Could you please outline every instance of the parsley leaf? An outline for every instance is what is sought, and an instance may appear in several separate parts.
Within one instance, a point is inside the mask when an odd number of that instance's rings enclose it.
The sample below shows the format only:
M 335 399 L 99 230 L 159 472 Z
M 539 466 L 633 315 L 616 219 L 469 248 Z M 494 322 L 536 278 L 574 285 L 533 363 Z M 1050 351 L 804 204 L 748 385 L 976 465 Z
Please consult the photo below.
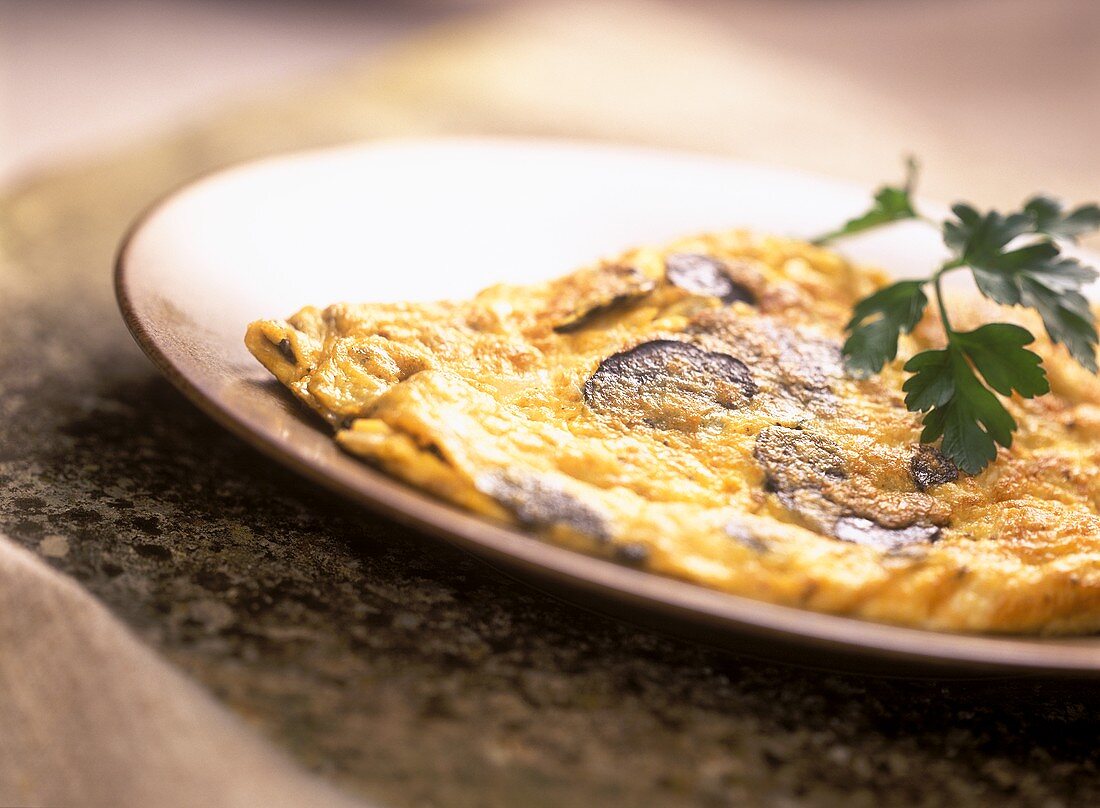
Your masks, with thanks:
M 925 281 L 901 281 L 881 289 L 860 301 L 853 310 L 853 317 L 846 326 L 850 334 L 842 349 L 846 366 L 853 375 L 862 378 L 879 372 L 884 364 L 896 358 L 899 334 L 911 332 L 923 315 L 928 299 L 922 289 Z
M 1081 236 L 1100 228 L 1100 206 L 1093 204 L 1082 205 L 1071 211 L 1066 211 L 1058 200 L 1049 197 L 1038 195 L 1027 201 L 1024 207 L 1024 213 L 1031 217 L 1034 231 L 1054 237 L 1060 237 L 1075 241 Z
M 943 436 L 942 449 L 965 471 L 975 475 L 996 457 L 996 444 L 1011 448 L 1016 423 L 999 399 L 978 378 L 975 369 L 993 390 L 1007 396 L 1015 392 L 1028 399 L 1049 392 L 1049 384 L 1039 356 L 1023 347 L 1035 341 L 1032 334 L 1020 326 L 996 322 L 968 332 L 950 331 L 947 349 L 919 352 L 907 362 L 904 369 L 914 374 L 902 385 L 908 410 L 925 412 L 921 441 L 927 444 Z
M 1032 219 L 1024 214 L 1003 215 L 995 210 L 983 215 L 967 204 L 957 204 L 951 208 L 957 219 L 945 222 L 943 228 L 944 242 L 967 264 L 983 264 L 995 259 L 1009 242 L 1029 231 L 1032 225 Z
M 919 352 L 906 363 L 905 369 L 915 374 L 903 384 L 909 410 L 925 412 L 921 442 L 930 443 L 943 436 L 942 450 L 954 460 L 961 469 L 971 474 L 977 474 L 996 457 L 996 444 L 1010 448 L 1016 423 L 1000 401 L 976 376 L 959 345 L 949 343 L 947 349 Z
M 1038 311 L 1052 342 L 1064 344 L 1071 356 L 1083 366 L 1094 373 L 1098 370 L 1096 352 L 1098 337 L 1094 315 L 1087 299 L 1078 290 L 1082 278 L 1095 279 L 1096 272 L 1072 259 L 1059 259 L 1018 274 L 1016 281 L 1020 287 L 1021 303 Z M 1076 279 L 1076 285 L 1070 285 L 1070 279 Z
M 970 258 L 967 262 L 978 288 L 986 297 L 1005 305 L 1022 305 L 1023 301 L 1018 281 L 1020 274 L 1057 256 L 1058 248 L 1050 242 L 1041 242 L 1012 251 Z
M 906 163 L 906 177 L 903 186 L 883 186 L 874 193 L 872 208 L 862 215 L 849 220 L 840 228 L 812 239 L 811 244 L 824 245 L 838 238 L 855 234 L 885 224 L 919 217 L 913 206 L 911 197 L 920 165 L 911 156 Z
M 1097 278 L 1097 272 L 1074 259 L 1061 257 L 1056 246 L 1049 242 L 1041 242 L 993 257 L 981 263 L 971 263 L 970 268 L 979 289 L 985 296 L 1005 305 L 1021 305 L 1037 311 L 1052 342 L 1064 344 L 1073 358 L 1092 372 L 1097 372 L 1096 349 L 1098 338 L 1094 315 L 1086 298 L 1081 294 L 1080 289 Z
M 943 240 L 954 256 L 925 279 L 898 282 L 876 292 L 855 304 L 843 350 L 846 366 L 854 377 L 867 377 L 897 358 L 899 335 L 912 332 L 930 302 L 923 287 L 933 286 L 947 346 L 917 353 L 903 367 L 912 376 L 902 385 L 908 410 L 923 413 L 921 441 L 930 442 L 942 438 L 942 450 L 969 474 L 978 473 L 996 457 L 998 445 L 1010 448 L 1017 425 L 998 395 L 1031 398 L 1049 392 L 1050 386 L 1039 355 L 1025 348 L 1035 340 L 1027 329 L 1007 323 L 992 323 L 964 333 L 953 329 L 949 321 L 941 279 L 947 271 L 969 269 L 981 294 L 999 304 L 1031 308 L 1038 313 L 1052 342 L 1063 344 L 1074 359 L 1090 371 L 1097 372 L 1098 333 L 1093 311 L 1082 290 L 1099 277 L 1097 271 L 1061 254 L 1059 239 L 1072 241 L 1100 227 L 1100 205 L 1086 204 L 1070 210 L 1048 196 L 1033 196 L 1018 213 L 982 212 L 967 204 L 956 204 L 942 227 Z M 903 188 L 887 186 L 876 191 L 871 211 L 814 242 L 819 244 L 905 218 L 928 219 L 916 213 L 909 198 L 916 166 L 910 161 L 907 181 Z
M 1034 342 L 1034 337 L 1027 329 L 1009 323 L 995 323 L 984 325 L 975 330 L 967 332 L 953 332 L 950 338 L 967 356 L 989 386 L 1002 395 L 1011 395 L 1014 391 L 1023 397 L 1030 398 L 1049 392 L 1049 386 L 1040 356 L 1022 347 Z
M 1084 206 L 1063 217 L 1059 204 L 1038 196 L 1029 202 L 1032 211 L 1005 216 L 995 211 L 982 215 L 968 205 L 957 205 L 952 209 L 957 219 L 946 221 L 943 230 L 945 243 L 956 251 L 959 263 L 969 266 L 979 290 L 988 298 L 1005 305 L 1021 305 L 1038 311 L 1051 341 L 1064 344 L 1075 360 L 1093 372 L 1097 371 L 1096 347 L 1098 339 L 1094 315 L 1080 289 L 1097 278 L 1096 271 L 1062 255 L 1057 244 L 1046 238 L 1015 249 L 1006 249 L 1013 240 L 1025 234 L 1035 235 L 1040 227 L 1056 232 L 1068 229 L 1084 233 L 1090 228 L 1082 225 L 1091 215 L 1092 206 Z

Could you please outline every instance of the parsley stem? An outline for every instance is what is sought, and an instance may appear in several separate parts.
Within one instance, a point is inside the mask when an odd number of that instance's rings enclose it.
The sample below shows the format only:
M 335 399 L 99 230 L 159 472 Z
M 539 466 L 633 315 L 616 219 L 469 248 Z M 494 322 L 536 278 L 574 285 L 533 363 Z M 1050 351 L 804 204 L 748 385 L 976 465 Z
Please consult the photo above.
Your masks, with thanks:
M 949 341 L 954 331 L 950 324 L 950 322 L 944 302 L 944 295 L 941 282 L 942 276 L 948 272 L 961 268 L 965 264 L 959 259 L 954 259 L 943 264 L 932 277 L 932 281 L 934 286 L 937 304 L 942 324 Z

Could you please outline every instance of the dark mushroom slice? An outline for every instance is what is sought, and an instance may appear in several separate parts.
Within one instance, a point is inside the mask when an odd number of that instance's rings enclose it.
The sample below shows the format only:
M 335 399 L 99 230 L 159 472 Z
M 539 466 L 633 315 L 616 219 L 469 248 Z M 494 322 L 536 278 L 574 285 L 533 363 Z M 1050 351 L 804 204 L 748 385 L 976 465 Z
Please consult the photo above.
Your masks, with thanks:
M 755 305 L 756 299 L 751 290 L 731 278 L 727 265 L 716 259 L 706 255 L 689 253 L 673 253 L 665 258 L 666 277 L 671 284 L 693 294 L 715 297 L 728 304 L 739 301 Z
M 831 393 L 832 382 L 842 377 L 844 372 L 843 356 L 840 344 L 831 340 L 800 334 L 788 328 L 776 342 L 779 349 L 778 358 L 781 372 L 792 386 L 797 386 L 810 395 L 819 397 L 825 393 Z
M 613 265 L 586 270 L 576 273 L 568 279 L 568 286 L 564 286 L 562 296 L 556 301 L 555 311 L 550 314 L 555 321 L 553 331 L 560 333 L 568 333 L 587 327 L 597 317 L 648 293 L 656 286 L 655 282 L 637 269 L 629 266 Z
M 743 362 L 728 354 L 705 351 L 689 343 L 661 338 L 606 357 L 582 388 L 585 401 L 594 411 L 617 416 L 626 423 L 689 431 L 697 428 L 702 418 L 716 408 L 730 410 L 745 406 L 758 391 L 751 372 Z
M 835 524 L 843 512 L 843 508 L 825 495 L 824 489 L 834 482 L 844 480 L 847 476 L 839 449 L 828 439 L 808 431 L 774 425 L 763 430 L 758 435 L 753 454 L 764 470 L 766 490 L 774 493 L 784 507 L 796 514 L 809 526 L 819 532 L 831 535 Z
M 276 343 L 272 343 L 281 356 L 289 362 L 293 364 L 297 364 L 297 358 L 290 341 L 288 338 L 283 338 Z
M 566 490 L 555 480 L 529 473 L 511 470 L 484 473 L 478 477 L 476 483 L 479 490 L 492 497 L 514 513 L 520 524 L 538 529 L 548 529 L 560 526 L 602 542 L 610 541 L 610 531 L 604 518 L 597 510 Z
M 940 537 L 940 527 L 915 521 L 909 525 L 887 526 L 865 516 L 853 514 L 845 502 L 850 500 L 851 491 L 857 481 L 849 479 L 838 447 L 826 438 L 805 430 L 775 426 L 761 430 L 753 453 L 766 474 L 765 487 L 775 493 L 781 504 L 808 526 L 820 533 L 844 541 L 889 551 L 912 545 L 931 543 Z
M 728 308 L 706 310 L 695 314 L 687 330 L 707 348 L 735 353 L 754 368 L 763 394 L 770 401 L 797 412 L 827 414 L 835 410 L 838 402 L 832 386 L 845 375 L 840 342 L 829 339 L 811 329 L 785 324 L 768 315 L 746 318 Z
M 753 454 L 761 464 L 767 476 L 768 484 L 778 490 L 791 490 L 804 487 L 821 487 L 832 481 L 845 479 L 847 475 L 839 448 L 833 442 L 822 436 L 807 430 L 778 426 L 764 428 L 758 435 Z
M 958 481 L 959 471 L 954 461 L 938 449 L 924 444 L 918 446 L 910 461 L 910 475 L 916 487 L 923 492 L 931 488 L 945 483 Z
M 833 533 L 837 539 L 886 551 L 894 551 L 904 547 L 935 542 L 941 536 L 941 528 L 931 525 L 915 524 L 902 528 L 887 528 L 867 518 L 851 515 L 846 515 L 837 520 Z

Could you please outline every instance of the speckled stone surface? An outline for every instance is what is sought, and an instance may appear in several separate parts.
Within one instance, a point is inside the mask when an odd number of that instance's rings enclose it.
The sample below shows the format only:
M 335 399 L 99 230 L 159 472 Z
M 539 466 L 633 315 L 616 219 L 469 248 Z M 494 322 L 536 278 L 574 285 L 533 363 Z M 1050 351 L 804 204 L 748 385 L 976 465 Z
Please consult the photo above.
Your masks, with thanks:
M 395 806 L 691 805 L 1100 804 L 1097 688 L 1092 684 L 1035 680 L 913 681 L 832 674 L 756 661 L 667 638 L 560 603 L 445 546 L 349 505 L 282 470 L 211 423 L 160 378 L 126 335 L 109 290 L 111 257 L 128 222 L 151 200 L 188 177 L 245 157 L 375 134 L 448 128 L 445 120 L 417 127 L 364 91 L 359 76 L 344 76 L 323 86 L 228 114 L 216 122 L 24 183 L 0 201 L 0 529 L 85 585 L 148 642 L 302 763 L 353 791 Z

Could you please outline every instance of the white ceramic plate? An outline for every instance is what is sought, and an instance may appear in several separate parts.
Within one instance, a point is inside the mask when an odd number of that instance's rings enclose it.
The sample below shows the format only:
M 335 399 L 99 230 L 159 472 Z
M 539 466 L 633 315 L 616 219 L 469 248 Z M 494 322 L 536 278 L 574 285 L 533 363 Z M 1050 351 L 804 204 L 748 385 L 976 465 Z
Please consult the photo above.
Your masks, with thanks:
M 216 174 L 171 195 L 139 222 L 120 254 L 115 281 L 124 318 L 141 346 L 177 386 L 221 423 L 288 466 L 392 517 L 428 530 L 570 598 L 671 630 L 754 653 L 777 654 L 807 663 L 908 671 L 1038 671 L 1079 674 L 1100 672 L 1100 638 L 1047 639 L 962 636 L 892 627 L 762 603 L 659 577 L 566 550 L 460 511 L 380 474 L 334 448 L 328 428 L 304 412 L 246 351 L 241 340 L 247 323 L 258 318 L 288 315 L 309 302 L 422 300 L 466 296 L 495 281 L 526 282 L 560 275 L 601 255 L 686 234 L 735 226 L 803 236 L 826 230 L 866 207 L 870 189 L 785 170 L 682 154 L 557 142 L 452 139 L 373 143 L 267 160 Z M 925 273 L 943 250 L 934 231 L 907 223 L 844 245 L 856 259 L 888 267 L 898 275 Z

